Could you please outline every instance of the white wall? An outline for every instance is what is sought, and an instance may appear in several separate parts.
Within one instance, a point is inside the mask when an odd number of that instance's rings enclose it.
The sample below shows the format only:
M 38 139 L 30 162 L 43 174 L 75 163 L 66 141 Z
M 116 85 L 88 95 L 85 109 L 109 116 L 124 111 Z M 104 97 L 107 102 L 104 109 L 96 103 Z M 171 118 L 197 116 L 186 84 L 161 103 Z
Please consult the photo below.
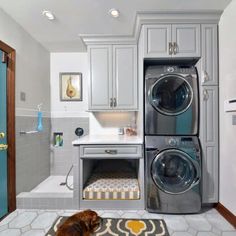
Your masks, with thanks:
M 48 51 L 40 44 L 36 41 L 20 26 L 9 16 L 4 12 L 0 8 L 0 40 L 7 44 L 16 50 L 16 115 L 36 115 L 35 109 L 39 103 L 43 103 L 42 111 L 46 111 L 46 115 L 49 115 L 50 107 L 50 89 L 49 85 L 50 77 L 50 55 Z M 21 91 L 26 93 L 26 102 L 20 101 L 20 93 Z
M 235 25 L 236 19 L 236 1 L 233 0 L 230 4 L 225 10 L 221 18 L 219 26 L 219 54 L 220 76 L 220 202 L 233 213 L 236 214 L 236 126 L 232 126 L 232 115 L 236 115 L 236 112 L 230 113 L 224 112 L 223 104 L 225 99 L 236 98 L 236 29 Z
M 50 79 L 51 89 L 51 113 L 52 117 L 68 117 L 89 116 L 89 113 L 85 111 L 88 109 L 88 68 L 88 62 L 87 53 L 51 53 L 50 59 L 51 73 Z M 82 83 L 83 89 L 82 96 L 82 101 L 74 101 L 72 102 L 60 101 L 60 86 L 59 73 L 62 72 L 82 72 Z

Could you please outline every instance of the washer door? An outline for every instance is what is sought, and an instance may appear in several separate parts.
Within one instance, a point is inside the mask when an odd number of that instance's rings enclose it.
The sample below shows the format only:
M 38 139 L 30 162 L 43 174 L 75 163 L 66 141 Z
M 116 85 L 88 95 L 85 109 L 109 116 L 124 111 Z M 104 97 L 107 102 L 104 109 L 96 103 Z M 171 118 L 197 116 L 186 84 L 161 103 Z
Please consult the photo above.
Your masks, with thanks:
M 159 112 L 165 115 L 178 115 L 184 112 L 188 109 L 192 102 L 193 96 L 193 92 L 192 88 L 188 82 L 183 77 L 179 75 L 171 74 L 172 75 L 167 74 L 159 79 L 151 88 L 149 91 L 149 98 L 152 106 Z
M 151 168 L 151 175 L 153 180 L 159 189 L 167 193 L 174 194 L 179 194 L 187 191 L 199 182 L 200 174 L 200 169 L 199 164 L 188 155 L 184 152 L 177 149 L 169 149 L 164 151 L 163 151 L 156 156 L 152 163 Z

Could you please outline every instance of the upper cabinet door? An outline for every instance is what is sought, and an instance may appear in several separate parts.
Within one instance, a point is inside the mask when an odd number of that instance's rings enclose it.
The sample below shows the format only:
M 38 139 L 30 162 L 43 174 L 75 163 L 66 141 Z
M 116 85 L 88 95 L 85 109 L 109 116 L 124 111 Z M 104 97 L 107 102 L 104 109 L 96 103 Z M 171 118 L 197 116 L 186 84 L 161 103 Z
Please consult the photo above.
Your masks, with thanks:
M 218 42 L 217 37 L 218 39 L 217 29 L 217 25 L 215 24 L 202 24 L 201 33 L 202 31 L 202 48 L 201 69 L 201 81 L 202 85 L 217 85 L 218 83 Z
M 137 93 L 137 45 L 114 45 L 113 48 L 113 105 L 114 109 L 121 110 L 137 110 L 137 100 L 138 102 Z
M 173 57 L 200 57 L 200 24 L 173 24 L 172 27 L 172 35 Z
M 112 96 L 112 47 L 110 46 L 93 46 L 88 48 L 89 52 L 89 66 L 90 78 L 89 83 L 90 81 L 89 88 L 89 110 L 99 110 L 110 109 L 111 102 Z
M 169 24 L 159 24 L 157 25 L 145 25 L 144 28 L 145 35 L 144 50 L 144 57 L 148 58 L 159 57 L 170 57 L 171 55 L 171 50 L 170 46 L 171 42 L 171 25 Z

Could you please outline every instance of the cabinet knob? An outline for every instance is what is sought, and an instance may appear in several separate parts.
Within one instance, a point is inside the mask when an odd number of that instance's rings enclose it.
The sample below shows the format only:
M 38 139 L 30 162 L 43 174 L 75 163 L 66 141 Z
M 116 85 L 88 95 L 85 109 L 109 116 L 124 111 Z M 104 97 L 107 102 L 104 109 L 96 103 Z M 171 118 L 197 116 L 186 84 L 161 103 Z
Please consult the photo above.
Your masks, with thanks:
M 173 53 L 173 46 L 171 42 L 169 42 L 169 55 L 172 55 Z
M 113 107 L 113 98 L 110 98 L 110 107 Z
M 176 55 L 178 51 L 178 47 L 176 42 L 174 42 L 173 45 L 173 54 Z

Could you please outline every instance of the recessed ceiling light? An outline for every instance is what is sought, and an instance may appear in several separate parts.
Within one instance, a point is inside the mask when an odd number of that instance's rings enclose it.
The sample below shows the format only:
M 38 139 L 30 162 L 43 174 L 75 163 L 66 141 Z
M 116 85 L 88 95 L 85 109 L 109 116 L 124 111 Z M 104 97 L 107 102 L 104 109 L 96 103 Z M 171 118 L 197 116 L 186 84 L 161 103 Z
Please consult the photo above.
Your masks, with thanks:
M 43 12 L 42 10 L 42 15 L 46 17 L 47 17 L 48 20 L 54 20 L 55 18 L 55 17 L 51 11 L 45 10 Z
M 110 15 L 115 18 L 119 17 L 119 13 L 120 14 L 118 10 L 113 8 L 114 9 L 110 9 L 109 12 Z

